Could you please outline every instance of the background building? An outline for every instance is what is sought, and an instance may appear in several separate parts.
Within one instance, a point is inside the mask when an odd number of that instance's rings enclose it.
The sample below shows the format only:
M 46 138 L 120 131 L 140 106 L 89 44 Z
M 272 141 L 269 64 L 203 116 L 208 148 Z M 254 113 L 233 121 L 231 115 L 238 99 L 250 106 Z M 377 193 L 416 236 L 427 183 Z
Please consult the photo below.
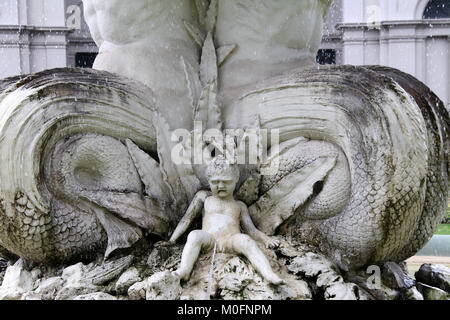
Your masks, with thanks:
M 332 9 L 325 29 L 322 49 L 335 50 L 336 62 L 345 64 L 362 65 L 384 65 L 399 69 L 413 75 L 428 85 L 446 104 L 450 109 L 450 0 L 336 0 Z
M 330 10 L 329 16 L 324 28 L 323 42 L 317 58 L 319 63 L 364 65 L 379 64 L 393 67 L 412 74 L 430 86 L 449 107 L 450 100 L 450 0 L 335 0 Z M 90 36 L 88 27 L 83 18 L 82 0 L 0 0 L 0 78 L 20 74 L 26 74 L 57 67 L 91 67 L 98 49 Z
M 0 78 L 21 74 L 33 73 L 47 69 L 58 67 L 75 66 L 86 66 L 89 61 L 93 59 L 92 53 L 97 52 L 97 48 L 92 40 L 87 26 L 82 17 L 82 0 L 0 0 Z

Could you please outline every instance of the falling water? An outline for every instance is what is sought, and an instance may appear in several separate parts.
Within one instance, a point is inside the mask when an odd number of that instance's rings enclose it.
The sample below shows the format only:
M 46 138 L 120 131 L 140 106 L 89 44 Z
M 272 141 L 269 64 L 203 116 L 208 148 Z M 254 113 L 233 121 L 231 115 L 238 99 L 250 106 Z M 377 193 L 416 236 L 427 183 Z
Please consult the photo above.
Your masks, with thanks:
M 209 274 L 209 278 L 207 294 L 207 299 L 209 300 L 211 296 L 212 287 L 214 274 L 214 265 L 216 252 L 217 246 L 217 241 L 216 239 L 214 246 L 213 254 L 212 256 L 210 270 Z

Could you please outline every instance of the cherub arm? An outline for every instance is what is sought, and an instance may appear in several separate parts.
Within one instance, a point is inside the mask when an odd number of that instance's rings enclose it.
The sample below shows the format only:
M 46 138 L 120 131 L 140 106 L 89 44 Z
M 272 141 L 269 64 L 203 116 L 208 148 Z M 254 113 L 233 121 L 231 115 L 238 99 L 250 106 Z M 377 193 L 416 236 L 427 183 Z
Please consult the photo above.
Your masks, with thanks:
M 241 210 L 241 224 L 245 232 L 252 238 L 257 241 L 264 243 L 266 247 L 272 249 L 276 248 L 280 245 L 279 241 L 268 236 L 256 228 L 251 218 L 247 207 L 244 203 L 240 202 Z
M 174 243 L 184 234 L 194 220 L 197 218 L 198 214 L 202 212 L 203 206 L 206 199 L 210 194 L 209 192 L 205 191 L 199 191 L 194 197 L 192 201 L 185 214 L 178 224 L 169 241 L 169 242 Z

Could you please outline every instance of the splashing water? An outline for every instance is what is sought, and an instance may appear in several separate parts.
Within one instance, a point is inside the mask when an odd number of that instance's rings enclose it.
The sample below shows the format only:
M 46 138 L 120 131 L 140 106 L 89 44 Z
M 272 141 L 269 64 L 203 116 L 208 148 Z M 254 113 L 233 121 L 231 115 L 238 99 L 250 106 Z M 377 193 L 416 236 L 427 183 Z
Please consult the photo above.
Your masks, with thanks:
M 211 259 L 211 263 L 209 275 L 209 280 L 208 284 L 207 297 L 208 301 L 211 297 L 211 294 L 213 282 L 214 272 L 214 268 L 215 258 L 217 247 L 217 241 L 216 239 L 214 246 L 213 254 Z

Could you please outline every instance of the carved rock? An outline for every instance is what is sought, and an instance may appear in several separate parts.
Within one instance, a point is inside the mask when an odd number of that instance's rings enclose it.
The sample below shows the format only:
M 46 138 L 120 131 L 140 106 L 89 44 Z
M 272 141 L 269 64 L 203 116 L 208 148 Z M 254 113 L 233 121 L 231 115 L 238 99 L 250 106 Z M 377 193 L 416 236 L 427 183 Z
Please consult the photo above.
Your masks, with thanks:
M 418 301 L 424 300 L 424 297 L 420 291 L 415 287 L 410 287 L 412 288 L 407 289 L 404 294 L 406 300 L 420 300 Z
M 318 67 L 314 65 L 315 52 L 320 42 L 322 21 L 331 2 L 311 0 L 297 2 L 230 0 L 218 7 L 218 2 L 186 1 L 181 5 L 170 1 L 137 0 L 130 6 L 117 1 L 96 0 L 107 8 L 125 10 L 126 14 L 100 19 L 92 1 L 85 1 L 88 22 L 101 51 L 94 67 L 116 73 L 92 70 L 56 69 L 29 76 L 6 79 L 0 82 L 0 247 L 18 256 L 46 264 L 93 259 L 99 252 L 109 256 L 118 250 L 134 246 L 147 232 L 165 237 L 205 181 L 202 169 L 191 165 L 177 166 L 171 161 L 172 130 L 178 127 L 191 129 L 194 119 L 213 129 L 253 129 L 257 118 L 258 129 L 279 130 L 281 148 L 260 169 L 279 160 L 280 168 L 278 174 L 245 183 L 241 195 L 248 204 L 253 219 L 266 234 L 288 235 L 295 240 L 304 241 L 326 256 L 336 268 L 316 265 L 317 270 L 304 270 L 305 276 L 316 277 L 320 290 L 341 282 L 336 270 L 356 271 L 370 264 L 383 265 L 386 261 L 401 262 L 420 250 L 437 228 L 447 207 L 449 166 L 448 161 L 450 122 L 443 103 L 420 81 L 395 69 L 371 66 L 344 66 Z M 119 267 L 109 275 L 100 273 L 97 283 L 107 282 L 122 272 Z M 259 26 L 268 22 L 274 25 L 269 32 L 260 32 Z M 250 176 L 251 167 L 243 167 L 244 176 Z M 285 19 L 286 11 L 297 13 Z M 302 266 L 301 256 L 294 264 Z M 165 27 L 168 20 L 172 27 L 170 31 Z M 336 296 L 337 288 L 328 297 Z M 131 80 L 117 74 L 136 78 Z
M 417 282 L 417 288 L 419 291 L 423 296 L 425 300 L 449 300 L 450 298 L 450 294 L 441 289 L 430 286 L 427 285 L 419 282 L 418 284 Z
M 0 259 L 0 285 L 1 287 L 6 270 L 8 266 L 8 261 L 1 258 Z
M 130 300 L 146 300 L 146 293 L 147 285 L 147 281 L 143 281 L 133 284 L 128 290 L 128 295 Z
M 90 301 L 97 300 L 116 300 L 118 299 L 113 296 L 103 292 L 94 292 L 96 293 L 92 293 L 78 296 L 73 299 L 74 300 L 92 300 Z
M 36 283 L 37 287 L 38 288 L 34 291 L 40 298 L 40 300 L 54 300 L 59 291 L 63 288 L 64 284 L 64 282 L 63 278 L 59 277 L 53 277 L 44 280 L 40 282 Z
M 123 273 L 122 274 L 117 281 L 115 285 L 115 291 L 120 294 L 126 294 L 131 286 L 138 282 L 142 280 L 139 274 L 139 272 L 134 266 Z
M 371 300 L 375 299 L 392 300 L 445 300 L 450 298 L 449 294 L 442 290 L 422 283 L 417 283 L 417 287 L 400 290 L 390 288 L 383 283 L 376 288 L 369 284 L 368 275 L 361 271 L 358 275 L 344 273 L 338 270 L 332 261 L 319 253 L 311 252 L 307 245 L 293 245 L 280 237 L 281 246 L 274 252 L 264 249 L 274 270 L 285 280 L 285 284 L 278 286 L 269 285 L 245 258 L 239 256 L 226 254 L 216 254 L 211 274 L 211 253 L 201 254 L 189 281 L 183 283 L 171 273 L 178 267 L 182 246 L 174 245 L 171 250 L 176 258 L 157 261 L 158 265 L 148 266 L 152 270 L 166 270 L 153 272 L 144 281 L 137 281 L 149 273 L 140 269 L 146 263 L 147 253 L 136 253 L 133 260 L 140 261 L 135 267 L 121 268 L 119 273 L 113 266 L 122 265 L 129 257 L 120 258 L 109 262 L 100 262 L 84 265 L 80 263 L 61 269 L 41 268 L 46 271 L 42 273 L 38 267 L 28 272 L 22 260 L 8 273 L 14 273 L 20 281 L 9 281 L 8 291 L 1 290 L 5 299 L 40 300 L 112 300 L 116 299 L 133 300 L 162 299 L 201 300 L 205 299 L 246 300 L 256 299 L 283 300 L 307 300 L 311 299 L 330 300 Z M 154 248 L 170 248 L 166 242 L 155 244 Z M 92 284 L 93 279 L 105 279 L 100 286 Z M 92 277 L 93 274 L 101 274 L 101 277 Z M 111 274 L 107 279 L 104 274 Z M 13 279 L 9 274 L 8 279 Z
M 450 293 L 450 269 L 442 265 L 424 264 L 415 274 L 415 278 L 420 282 L 433 287 L 439 288 L 449 293 Z
M 58 292 L 54 300 L 70 300 L 80 295 L 92 293 L 99 291 L 99 287 L 93 284 L 89 281 L 84 278 L 87 269 L 88 268 L 81 263 L 77 264 L 69 267 L 64 270 L 61 277 L 64 281 L 64 285 Z
M 388 262 L 384 264 L 382 271 L 382 280 L 384 284 L 393 289 L 402 290 L 406 290 L 410 289 L 415 286 L 415 281 L 397 264 L 392 262 Z
M 33 279 L 31 273 L 25 269 L 25 262 L 21 259 L 13 265 L 7 268 L 2 284 L 0 288 L 0 300 L 15 300 L 20 299 L 22 295 L 33 288 Z
M 147 279 L 146 296 L 146 300 L 177 300 L 180 298 L 182 290 L 179 278 L 175 276 L 169 271 L 163 271 L 155 274 Z
M 4 276 L 4 278 L 0 288 L 0 300 L 17 300 L 21 299 L 23 295 L 32 290 L 36 281 L 40 275 L 40 271 L 38 269 L 34 269 L 30 271 L 27 270 L 26 262 L 22 259 L 19 259 L 15 264 L 8 267 Z

